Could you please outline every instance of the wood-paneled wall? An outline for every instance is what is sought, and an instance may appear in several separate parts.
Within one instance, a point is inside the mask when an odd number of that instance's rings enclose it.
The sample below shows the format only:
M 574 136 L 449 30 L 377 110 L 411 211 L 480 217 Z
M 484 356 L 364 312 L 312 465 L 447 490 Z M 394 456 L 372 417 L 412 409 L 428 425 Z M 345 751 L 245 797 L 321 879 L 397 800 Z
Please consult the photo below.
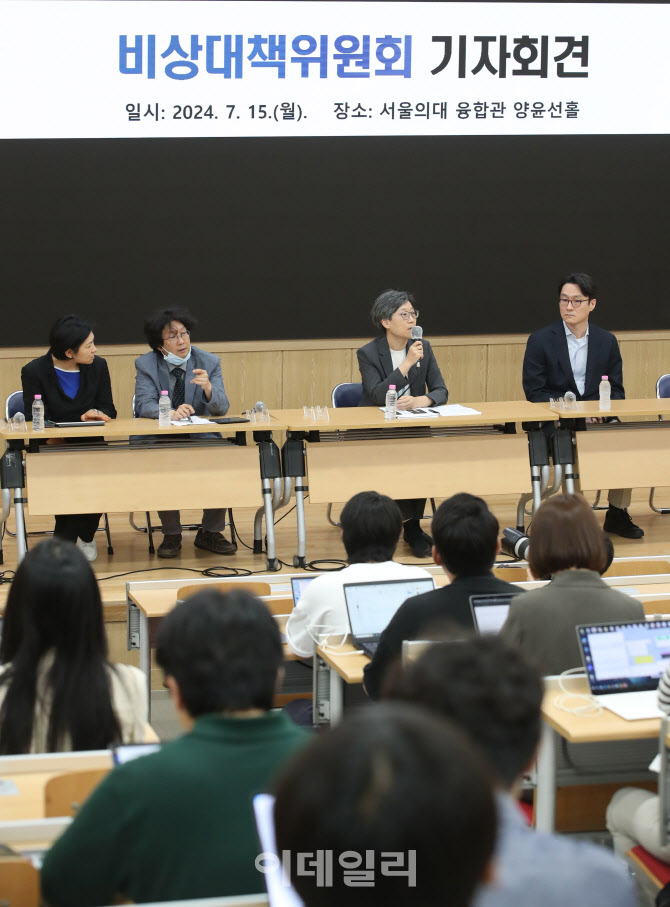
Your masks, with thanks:
M 356 350 L 370 338 L 357 339 L 239 343 L 202 343 L 197 345 L 221 356 L 225 385 L 233 414 L 248 408 L 261 399 L 272 409 L 330 403 L 331 390 L 340 381 L 359 381 Z M 474 335 L 470 336 L 430 338 L 453 403 L 523 399 L 520 374 L 527 335 Z M 670 370 L 670 331 L 658 332 L 628 332 L 618 334 L 623 360 L 626 391 L 629 398 L 646 398 L 654 395 L 657 377 Z M 120 416 L 130 416 L 134 382 L 134 359 L 146 351 L 146 346 L 118 345 L 98 348 L 109 364 L 115 401 Z M 43 348 L 0 349 L 0 401 L 20 386 L 20 371 L 23 364 L 44 352 Z

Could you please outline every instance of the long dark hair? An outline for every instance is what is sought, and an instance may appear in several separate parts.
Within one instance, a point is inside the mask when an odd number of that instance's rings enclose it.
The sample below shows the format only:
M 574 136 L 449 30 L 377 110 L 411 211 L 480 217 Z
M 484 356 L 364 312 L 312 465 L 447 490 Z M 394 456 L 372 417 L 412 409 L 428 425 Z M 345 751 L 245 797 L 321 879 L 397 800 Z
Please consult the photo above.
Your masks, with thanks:
M 9 667 L 0 678 L 7 691 L 0 713 L 0 754 L 26 753 L 30 750 L 35 712 L 39 662 L 49 652 L 53 653 L 53 661 L 46 679 L 50 705 L 46 750 L 52 752 L 62 749 L 65 736 L 69 735 L 72 750 L 102 749 L 121 739 L 120 725 L 112 707 L 102 604 L 96 579 L 86 559 L 74 544 L 54 538 L 41 543 L 28 553 L 18 568 L 8 595 L 0 652 L 0 661 Z

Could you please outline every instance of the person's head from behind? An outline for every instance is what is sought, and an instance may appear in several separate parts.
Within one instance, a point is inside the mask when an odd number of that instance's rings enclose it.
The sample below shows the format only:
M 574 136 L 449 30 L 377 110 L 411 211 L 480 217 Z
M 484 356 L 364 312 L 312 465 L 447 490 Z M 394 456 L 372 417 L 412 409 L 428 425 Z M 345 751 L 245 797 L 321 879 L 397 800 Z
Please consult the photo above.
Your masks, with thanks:
M 89 563 L 76 546 L 69 542 L 55 538 L 42 542 L 29 551 L 18 567 L 8 595 L 0 651 L 0 662 L 11 665 L 5 677 L 8 684 L 0 729 L 0 752 L 24 752 L 30 743 L 37 685 L 38 664 L 46 655 L 53 659 L 48 679 L 52 697 L 48 749 L 60 748 L 63 733 L 69 732 L 74 749 L 95 748 L 111 744 L 118 730 L 118 723 L 112 712 L 106 668 L 107 646 L 102 605 L 98 585 Z
M 547 580 L 560 571 L 574 568 L 595 571 L 600 573 L 604 572 L 607 556 L 602 538 L 602 531 L 590 506 L 581 494 L 554 495 L 543 502 L 535 513 L 530 530 L 530 542 L 527 558 L 532 577 L 537 580 Z
M 437 643 L 431 646 L 397 678 L 386 692 L 389 698 L 421 705 L 451 720 L 466 733 L 482 750 L 502 788 L 509 790 L 532 761 L 539 740 L 541 720 L 540 713 L 543 694 L 543 684 L 539 673 L 519 651 L 496 636 L 487 635 L 459 641 Z
M 173 307 L 156 311 L 145 320 L 144 327 L 145 336 L 151 349 L 164 355 L 171 354 L 183 359 L 189 354 L 191 346 L 190 333 L 197 324 L 196 320 L 186 308 L 181 306 L 173 306 Z
M 381 563 L 392 559 L 399 540 L 402 527 L 402 516 L 397 504 L 387 496 L 373 491 L 357 493 L 348 501 L 342 510 L 340 519 L 342 531 L 342 537 L 349 564 L 372 562 Z
M 488 770 L 482 757 L 455 727 L 424 710 L 397 703 L 376 705 L 355 710 L 338 726 L 317 738 L 286 767 L 276 784 L 275 823 L 278 851 L 290 853 L 292 883 L 308 907 L 392 905 L 399 907 L 406 905 L 466 907 L 478 883 L 486 878 L 494 844 L 496 821 Z M 318 850 L 333 853 L 332 887 L 319 885 L 315 876 L 297 872 L 303 854 L 315 855 Z M 354 867 L 360 854 L 359 871 L 365 869 L 368 850 L 374 854 L 373 887 L 346 887 L 343 872 Z M 415 870 L 408 874 L 412 851 L 415 855 Z M 404 867 L 406 875 L 395 874 L 391 864 L 396 863 L 396 873 Z
M 432 519 L 433 555 L 435 562 L 453 576 L 470 576 L 490 571 L 500 548 L 498 536 L 499 528 L 498 521 L 481 498 L 465 493 L 458 493 L 441 503 Z
M 50 353 L 55 359 L 63 362 L 68 361 L 81 365 L 88 365 L 93 361 L 96 351 L 92 325 L 76 314 L 69 314 L 59 318 L 51 327 L 49 335 L 49 341 Z
M 208 714 L 242 714 L 261 713 L 271 709 L 283 653 L 278 626 L 265 604 L 253 595 L 241 589 L 223 593 L 213 589 L 205 589 L 181 603 L 164 618 L 158 634 L 156 661 L 165 673 L 167 683 L 184 724 L 189 727 L 195 719 Z

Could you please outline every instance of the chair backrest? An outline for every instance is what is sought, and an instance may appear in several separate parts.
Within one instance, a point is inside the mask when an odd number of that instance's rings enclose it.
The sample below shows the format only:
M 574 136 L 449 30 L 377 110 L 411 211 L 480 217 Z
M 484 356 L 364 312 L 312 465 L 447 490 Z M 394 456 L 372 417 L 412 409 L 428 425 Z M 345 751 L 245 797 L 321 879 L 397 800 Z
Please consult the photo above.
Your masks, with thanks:
M 23 393 L 22 391 L 14 391 L 6 398 L 6 419 L 11 419 L 18 412 L 22 412 L 25 416 Z
M 49 779 L 45 786 L 45 817 L 74 816 L 97 785 L 108 773 L 110 769 L 91 769 L 89 770 L 69 772 Z
M 363 389 L 362 383 L 340 383 L 333 389 L 331 400 L 333 408 L 348 407 L 357 407 L 362 397 Z
M 27 859 L 23 857 L 8 857 L 0 858 L 0 902 L 7 907 L 39 907 L 40 901 L 40 879 L 39 870 Z
M 665 374 L 660 376 L 656 384 L 656 394 L 657 398 L 670 398 L 670 374 Z
M 237 582 L 202 584 L 194 584 L 181 587 L 177 590 L 177 599 L 182 600 L 201 591 L 215 589 L 220 592 L 224 593 L 238 589 L 243 589 L 248 592 L 258 596 L 269 596 L 272 592 L 270 584 L 265 582 L 255 581 L 248 582 Z

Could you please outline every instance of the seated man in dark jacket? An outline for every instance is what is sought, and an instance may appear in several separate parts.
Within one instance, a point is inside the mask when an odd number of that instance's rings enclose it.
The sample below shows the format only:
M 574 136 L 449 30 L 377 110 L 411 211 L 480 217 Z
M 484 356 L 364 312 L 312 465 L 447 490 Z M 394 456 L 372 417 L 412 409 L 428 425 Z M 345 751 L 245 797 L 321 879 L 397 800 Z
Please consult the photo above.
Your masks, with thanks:
M 407 600 L 398 610 L 382 635 L 373 659 L 364 669 L 364 685 L 371 698 L 379 697 L 384 676 L 390 664 L 399 659 L 403 641 L 418 638 L 438 622 L 451 622 L 472 629 L 474 625 L 469 600 L 471 595 L 506 593 L 517 594 L 523 590 L 493 576 L 491 569 L 500 550 L 498 521 L 482 499 L 466 493 L 459 493 L 444 501 L 437 510 L 432 520 L 433 547 L 432 552 L 435 563 L 443 568 L 450 580 L 450 584 Z

